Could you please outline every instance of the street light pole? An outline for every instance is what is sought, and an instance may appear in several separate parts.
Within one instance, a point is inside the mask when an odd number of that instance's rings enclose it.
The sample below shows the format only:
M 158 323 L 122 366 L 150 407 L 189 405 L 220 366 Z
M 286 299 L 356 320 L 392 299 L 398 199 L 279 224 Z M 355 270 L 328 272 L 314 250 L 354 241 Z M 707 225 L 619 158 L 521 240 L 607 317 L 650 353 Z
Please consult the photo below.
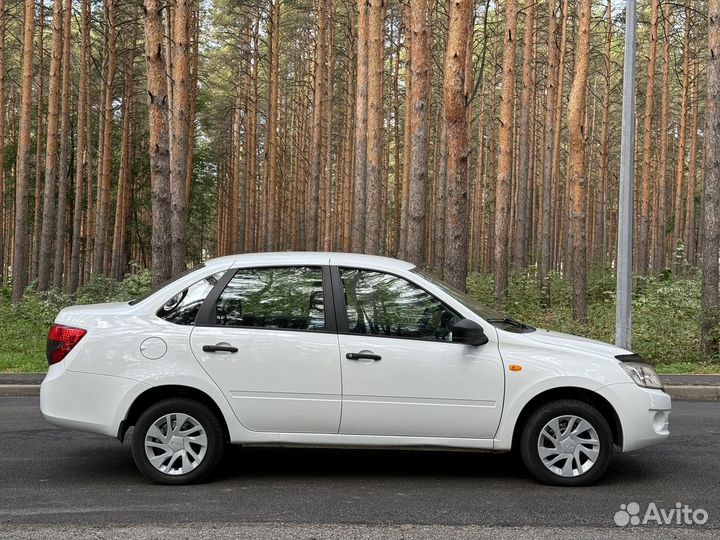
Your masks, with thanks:
M 627 0 L 626 9 L 622 114 L 618 226 L 616 312 L 616 345 L 627 349 L 631 348 L 632 286 L 632 240 L 635 127 L 635 98 L 636 0 Z

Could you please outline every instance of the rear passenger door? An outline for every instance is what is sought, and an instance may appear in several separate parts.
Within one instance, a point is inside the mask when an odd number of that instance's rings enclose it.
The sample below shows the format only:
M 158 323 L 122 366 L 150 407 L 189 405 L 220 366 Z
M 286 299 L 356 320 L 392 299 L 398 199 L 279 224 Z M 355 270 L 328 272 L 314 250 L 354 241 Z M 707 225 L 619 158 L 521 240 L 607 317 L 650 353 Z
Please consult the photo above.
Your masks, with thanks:
M 225 278 L 203 304 L 191 337 L 191 349 L 204 368 L 226 395 L 239 421 L 249 430 L 271 432 L 338 433 L 341 405 L 341 382 L 339 353 L 330 289 L 329 269 L 319 266 L 282 266 L 275 267 L 241 268 Z

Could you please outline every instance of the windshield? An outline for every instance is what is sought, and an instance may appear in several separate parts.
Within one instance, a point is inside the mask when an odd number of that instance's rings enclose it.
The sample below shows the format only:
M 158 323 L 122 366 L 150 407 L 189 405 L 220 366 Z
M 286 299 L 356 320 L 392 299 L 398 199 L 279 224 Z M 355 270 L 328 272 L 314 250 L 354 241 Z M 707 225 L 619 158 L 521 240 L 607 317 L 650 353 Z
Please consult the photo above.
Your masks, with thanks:
M 179 279 L 195 271 L 205 267 L 205 263 L 201 263 L 180 273 L 166 281 L 160 284 L 153 287 L 144 294 L 138 298 L 134 299 L 129 302 L 130 305 L 134 305 L 139 303 L 143 301 L 163 288 L 169 285 Z
M 443 282 L 429 272 L 415 268 L 411 271 L 416 273 L 432 283 L 461 303 L 476 314 L 492 325 L 507 331 L 518 333 L 533 332 L 534 328 L 518 321 L 479 302 L 471 296 Z

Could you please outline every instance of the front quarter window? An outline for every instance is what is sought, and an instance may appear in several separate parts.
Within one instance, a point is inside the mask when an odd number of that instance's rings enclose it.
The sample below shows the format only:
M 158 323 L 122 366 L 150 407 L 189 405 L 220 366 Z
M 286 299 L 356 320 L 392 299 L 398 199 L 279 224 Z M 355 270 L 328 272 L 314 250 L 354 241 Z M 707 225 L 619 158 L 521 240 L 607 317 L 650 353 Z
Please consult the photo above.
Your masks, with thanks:
M 223 274 L 225 272 L 219 272 L 206 277 L 170 298 L 157 313 L 157 316 L 169 322 L 181 325 L 194 325 L 200 307 L 207 296 Z

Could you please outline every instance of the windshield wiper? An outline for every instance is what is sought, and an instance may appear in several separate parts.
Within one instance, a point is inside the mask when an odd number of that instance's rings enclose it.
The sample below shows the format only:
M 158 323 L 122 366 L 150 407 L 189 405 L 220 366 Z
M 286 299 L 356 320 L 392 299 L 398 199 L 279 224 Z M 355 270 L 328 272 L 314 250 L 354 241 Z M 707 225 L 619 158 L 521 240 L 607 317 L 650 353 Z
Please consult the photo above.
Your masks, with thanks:
M 524 330 L 535 330 L 535 328 L 528 325 L 520 322 L 511 317 L 506 317 L 501 319 L 488 319 L 488 322 L 492 324 L 497 323 L 506 324 L 514 326 Z

